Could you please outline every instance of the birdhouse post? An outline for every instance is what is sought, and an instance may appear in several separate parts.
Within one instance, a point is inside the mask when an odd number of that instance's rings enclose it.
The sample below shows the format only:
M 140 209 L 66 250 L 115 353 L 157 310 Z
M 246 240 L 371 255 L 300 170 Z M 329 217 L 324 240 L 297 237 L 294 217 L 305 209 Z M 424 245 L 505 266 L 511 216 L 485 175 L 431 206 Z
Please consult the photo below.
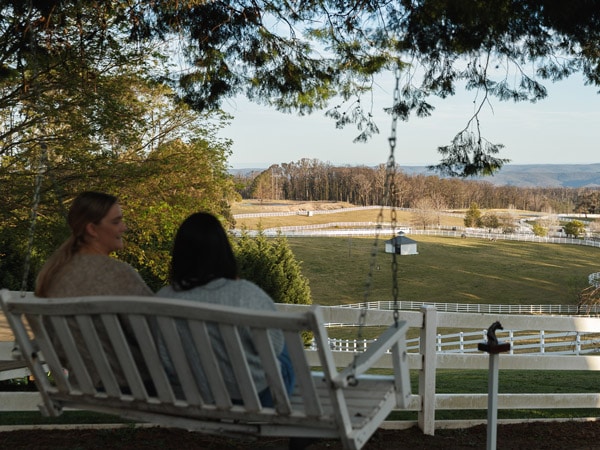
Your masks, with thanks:
M 487 429 L 487 450 L 496 450 L 497 430 L 498 391 L 499 367 L 499 353 L 510 351 L 510 343 L 503 343 L 499 342 L 495 334 L 498 329 L 502 330 L 503 328 L 500 322 L 496 321 L 487 329 L 487 342 L 478 344 L 478 350 L 487 352 L 489 355 L 488 394 Z

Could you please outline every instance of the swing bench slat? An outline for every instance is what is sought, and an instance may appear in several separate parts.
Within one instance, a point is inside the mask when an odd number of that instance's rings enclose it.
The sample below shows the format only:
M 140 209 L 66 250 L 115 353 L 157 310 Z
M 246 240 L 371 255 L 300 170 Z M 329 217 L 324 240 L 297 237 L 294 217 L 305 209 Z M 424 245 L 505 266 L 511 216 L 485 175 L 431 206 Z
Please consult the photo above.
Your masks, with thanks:
M 392 410 L 406 407 L 410 397 L 409 374 L 405 343 L 407 324 L 403 322 L 393 325 L 347 368 L 337 371 L 328 341 L 320 308 L 315 305 L 302 312 L 258 311 L 155 297 L 110 296 L 55 299 L 37 298 L 12 298 L 9 291 L 1 290 L 0 297 L 3 310 L 44 401 L 40 408 L 44 415 L 59 416 L 65 407 L 109 413 L 128 419 L 203 432 L 250 438 L 264 436 L 331 438 L 340 439 L 345 449 L 357 449 L 363 446 Z M 262 407 L 244 352 L 239 332 L 244 328 L 250 330 L 274 400 L 274 407 Z M 232 362 L 242 401 L 232 401 L 225 385 L 216 353 L 211 344 L 209 329 L 216 326 L 224 338 L 226 351 Z M 296 376 L 296 386 L 292 395 L 287 395 L 269 335 L 268 329 L 282 329 Z M 312 332 L 318 347 L 321 372 L 312 371 L 307 360 L 301 335 L 304 330 Z M 389 349 L 392 353 L 395 374 L 389 376 L 365 374 L 375 361 Z M 165 351 L 172 361 L 169 369 L 164 362 Z M 180 333 L 182 323 L 189 328 L 189 333 Z M 48 378 L 44 365 L 53 376 Z

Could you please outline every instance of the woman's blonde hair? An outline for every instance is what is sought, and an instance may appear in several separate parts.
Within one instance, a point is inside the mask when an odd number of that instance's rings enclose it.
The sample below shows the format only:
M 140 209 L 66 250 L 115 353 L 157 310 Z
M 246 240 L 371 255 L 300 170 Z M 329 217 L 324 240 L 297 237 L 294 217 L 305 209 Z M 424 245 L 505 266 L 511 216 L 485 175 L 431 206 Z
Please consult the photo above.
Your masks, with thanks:
M 36 282 L 35 295 L 39 297 L 46 297 L 53 278 L 73 257 L 81 248 L 85 242 L 86 232 L 86 228 L 89 223 L 99 224 L 111 208 L 118 200 L 115 196 L 98 192 L 88 191 L 80 194 L 73 201 L 67 216 L 67 222 L 71 232 L 70 236 L 52 255 L 44 265 L 38 275 Z

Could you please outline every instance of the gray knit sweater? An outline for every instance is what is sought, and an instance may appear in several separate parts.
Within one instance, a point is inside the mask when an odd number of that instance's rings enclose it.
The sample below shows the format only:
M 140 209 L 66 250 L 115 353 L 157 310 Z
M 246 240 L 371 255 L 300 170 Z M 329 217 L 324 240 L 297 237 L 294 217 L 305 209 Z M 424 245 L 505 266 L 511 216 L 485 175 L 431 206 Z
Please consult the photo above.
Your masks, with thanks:
M 275 303 L 262 289 L 252 282 L 245 280 L 217 279 L 203 286 L 184 291 L 176 291 L 170 286 L 164 287 L 158 292 L 157 296 L 247 308 L 258 310 L 276 311 Z M 223 341 L 217 328 L 209 326 L 209 331 L 224 380 L 232 399 L 242 399 Z M 266 377 L 256 350 L 252 343 L 249 330 L 242 330 L 241 337 L 251 372 L 259 392 L 267 387 Z M 184 346 L 188 347 L 188 354 L 196 380 L 201 392 L 207 401 L 213 401 L 206 388 L 206 379 L 198 357 L 194 355 L 194 350 L 189 329 L 180 323 L 180 332 Z M 284 345 L 283 333 L 279 330 L 270 330 L 270 335 L 276 355 L 282 352 Z

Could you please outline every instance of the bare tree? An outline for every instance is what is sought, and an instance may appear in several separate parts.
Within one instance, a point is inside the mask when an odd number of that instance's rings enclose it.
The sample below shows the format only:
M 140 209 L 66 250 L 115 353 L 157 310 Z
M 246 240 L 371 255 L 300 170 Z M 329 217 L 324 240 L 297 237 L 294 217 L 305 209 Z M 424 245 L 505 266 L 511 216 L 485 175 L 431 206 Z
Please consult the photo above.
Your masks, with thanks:
M 578 304 L 578 310 L 580 313 L 587 314 L 592 306 L 600 305 L 600 284 L 592 284 L 586 288 L 581 291 L 578 296 L 579 299 Z
M 412 219 L 412 223 L 417 227 L 421 227 L 425 229 L 429 226 L 436 223 L 438 215 L 436 211 L 435 203 L 433 199 L 429 197 L 422 197 L 414 202 L 413 206 Z

